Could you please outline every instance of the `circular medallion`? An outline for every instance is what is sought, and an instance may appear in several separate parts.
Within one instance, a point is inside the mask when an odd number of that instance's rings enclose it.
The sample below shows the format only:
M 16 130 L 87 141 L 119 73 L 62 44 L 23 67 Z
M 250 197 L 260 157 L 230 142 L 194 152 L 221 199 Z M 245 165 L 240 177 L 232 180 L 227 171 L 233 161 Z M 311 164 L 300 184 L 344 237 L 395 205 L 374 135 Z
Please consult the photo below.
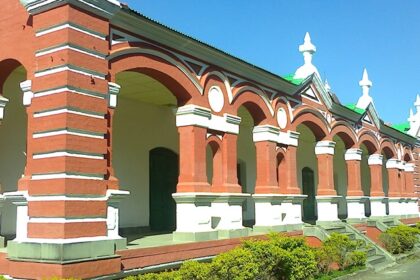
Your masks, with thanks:
M 214 86 L 212 87 L 211 87 L 208 94 L 208 98 L 211 109 L 215 112 L 219 112 L 223 109 L 224 103 L 224 96 L 222 91 L 219 87 L 215 86 Z
M 280 108 L 277 112 L 277 121 L 280 128 L 282 129 L 286 128 L 287 124 L 287 115 L 286 111 L 282 108 Z

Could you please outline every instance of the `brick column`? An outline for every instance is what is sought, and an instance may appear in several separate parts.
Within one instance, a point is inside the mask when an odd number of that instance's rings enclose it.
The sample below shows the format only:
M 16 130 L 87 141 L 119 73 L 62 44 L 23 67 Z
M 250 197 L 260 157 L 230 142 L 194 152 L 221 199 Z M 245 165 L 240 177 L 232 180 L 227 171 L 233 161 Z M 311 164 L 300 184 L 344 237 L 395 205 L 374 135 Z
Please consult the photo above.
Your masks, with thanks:
M 26 174 L 29 182 L 20 185 L 19 192 L 9 196 L 27 200 L 27 218 L 22 211 L 17 219 L 18 227 L 27 227 L 27 236 L 21 236 L 9 243 L 10 275 L 16 278 L 48 278 L 53 276 L 87 278 L 120 272 L 120 259 L 115 254 L 118 236 L 109 236 L 107 220 L 109 192 L 107 187 L 108 171 L 107 157 L 108 153 L 106 135 L 108 131 L 107 112 L 108 108 L 109 84 L 107 79 L 109 46 L 107 39 L 109 31 L 108 16 L 120 9 L 119 5 L 106 1 L 76 1 L 78 8 L 65 4 L 61 1 L 25 1 L 24 5 L 32 15 L 33 27 L 36 33 L 34 43 L 37 47 L 34 69 L 27 69 L 31 78 L 31 90 L 26 92 L 25 103 L 28 107 L 28 138 Z M 35 260 L 24 263 L 20 260 Z M 102 13 L 105 8 L 109 13 Z
M 399 168 L 400 166 L 399 161 L 396 159 L 389 159 L 386 164 L 387 172 L 388 170 L 389 184 L 389 197 L 401 197 L 401 175 Z
M 339 197 L 336 192 L 334 185 L 333 167 L 333 161 L 335 145 L 335 142 L 331 141 L 321 141 L 316 143 L 315 149 L 315 153 L 317 157 L 318 161 L 318 186 L 316 199 L 317 201 L 318 223 L 336 221 L 338 221 L 338 201 Z
M 237 170 L 237 146 L 238 134 L 226 133 L 223 135 L 221 151 L 222 149 L 222 188 L 217 190 L 212 190 L 217 192 L 238 193 L 242 191 L 238 183 Z
M 407 163 L 406 162 L 404 171 L 405 175 L 406 193 L 406 204 L 407 202 L 406 210 L 406 214 L 408 218 L 414 217 L 419 218 L 418 199 L 417 195 L 415 192 L 414 178 L 414 174 L 415 164 L 413 163 Z
M 320 196 L 327 195 L 331 195 L 335 196 L 337 194 L 334 186 L 333 161 L 335 145 L 335 142 L 329 141 L 321 141 L 316 144 L 315 151 L 318 161 L 318 184 L 317 195 Z
M 258 126 L 254 128 L 254 139 L 256 150 L 256 166 L 257 164 L 256 173 L 256 179 L 255 194 L 272 194 L 279 193 L 280 191 L 277 180 L 277 153 L 276 149 L 277 145 L 277 138 L 279 133 L 279 129 L 272 126 L 265 125 L 263 126 Z
M 387 161 L 386 166 L 388 172 L 389 180 L 389 215 L 399 217 L 402 215 L 405 215 L 405 206 L 404 208 L 405 202 L 402 198 L 404 195 L 401 188 L 402 186 L 402 177 L 401 179 L 402 174 L 401 170 L 400 170 L 402 166 L 401 162 L 397 159 L 392 158 Z
M 369 156 L 368 162 L 370 170 L 371 180 L 371 188 L 370 195 L 373 197 L 384 197 L 385 195 L 383 190 L 382 173 L 382 166 L 383 156 L 379 154 L 374 154 Z
M 178 128 L 179 136 L 179 149 L 180 173 L 177 188 L 177 192 L 210 192 L 210 186 L 207 181 L 206 168 L 206 139 L 207 129 L 199 126 L 183 126 Z
M 289 131 L 289 139 L 287 148 L 285 156 L 286 164 L 286 184 L 285 188 L 281 188 L 281 192 L 287 194 L 293 194 L 297 195 L 302 193 L 298 185 L 297 170 L 297 149 L 298 143 L 299 133 Z
M 365 204 L 366 198 L 363 194 L 361 180 L 361 168 L 362 150 L 360 149 L 355 148 L 351 149 L 348 149 L 345 154 L 345 158 L 347 166 L 347 172 L 348 186 L 346 200 L 347 200 L 348 220 L 363 220 L 366 218 L 365 213 Z
M 370 170 L 371 182 L 370 200 L 371 210 L 371 217 L 382 217 L 386 216 L 386 206 L 387 200 L 383 191 L 382 172 L 383 156 L 379 154 L 373 154 L 368 157 L 368 162 Z
M 363 196 L 362 186 L 361 181 L 361 166 L 360 164 L 362 156 L 362 149 L 348 149 L 345 154 L 345 158 L 347 166 L 347 175 L 348 183 L 347 196 Z
M 414 170 L 415 166 L 414 163 L 407 163 L 405 166 L 405 171 L 404 169 L 405 177 L 405 184 L 406 196 L 409 197 L 417 197 L 417 194 L 415 193 L 414 178 Z

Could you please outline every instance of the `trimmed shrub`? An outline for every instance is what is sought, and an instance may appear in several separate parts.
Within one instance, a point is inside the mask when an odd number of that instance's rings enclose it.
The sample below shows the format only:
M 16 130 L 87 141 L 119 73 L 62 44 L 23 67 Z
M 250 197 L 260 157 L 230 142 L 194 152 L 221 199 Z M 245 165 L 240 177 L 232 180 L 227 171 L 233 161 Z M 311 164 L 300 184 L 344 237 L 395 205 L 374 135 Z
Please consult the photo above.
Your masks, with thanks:
M 312 249 L 307 245 L 304 238 L 289 237 L 279 234 L 270 234 L 267 240 L 247 240 L 239 247 L 218 256 L 210 263 L 200 263 L 196 261 L 187 261 L 176 271 L 146 274 L 135 277 L 129 277 L 125 280 L 237 280 L 300 280 L 313 279 L 330 273 L 331 265 L 337 262 L 342 269 L 360 266 L 364 266 L 366 259 L 366 254 L 355 250 L 360 246 L 359 242 L 350 240 L 347 236 L 333 233 L 320 249 Z
M 384 246 L 386 250 L 387 250 L 393 254 L 398 254 L 406 252 L 412 250 L 417 242 L 419 241 L 418 236 L 420 232 L 418 228 L 414 227 L 410 227 L 406 225 L 398 225 L 398 226 L 390 228 L 385 232 L 380 235 L 380 240 Z
M 221 254 L 214 259 L 211 266 L 211 275 L 217 279 L 242 280 L 253 280 L 258 278 L 261 272 L 261 267 L 256 257 L 250 252 L 252 251 L 239 247 L 226 253 Z
M 324 243 L 321 250 L 323 249 L 327 251 L 325 253 L 332 257 L 331 258 L 338 266 L 340 270 L 343 270 L 354 265 L 351 260 L 355 258 L 350 256 L 355 250 L 360 249 L 363 245 L 363 241 L 357 240 L 352 240 L 346 235 L 336 233 L 332 233 L 331 235 Z M 358 256 L 362 257 L 363 253 L 367 259 L 366 253 L 358 250 Z

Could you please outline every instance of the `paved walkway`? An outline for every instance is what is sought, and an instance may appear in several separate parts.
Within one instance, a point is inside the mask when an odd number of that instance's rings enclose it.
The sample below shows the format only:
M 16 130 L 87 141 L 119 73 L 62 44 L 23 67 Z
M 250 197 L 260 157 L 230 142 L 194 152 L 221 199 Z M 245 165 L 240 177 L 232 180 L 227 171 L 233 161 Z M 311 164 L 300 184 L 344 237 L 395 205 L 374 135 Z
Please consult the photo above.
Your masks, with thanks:
M 401 264 L 399 264 L 391 268 L 386 269 L 380 272 L 372 272 L 363 275 L 352 277 L 352 280 L 376 280 L 399 279 L 403 280 L 407 279 L 409 280 L 420 279 L 420 259 L 416 259 L 408 260 Z

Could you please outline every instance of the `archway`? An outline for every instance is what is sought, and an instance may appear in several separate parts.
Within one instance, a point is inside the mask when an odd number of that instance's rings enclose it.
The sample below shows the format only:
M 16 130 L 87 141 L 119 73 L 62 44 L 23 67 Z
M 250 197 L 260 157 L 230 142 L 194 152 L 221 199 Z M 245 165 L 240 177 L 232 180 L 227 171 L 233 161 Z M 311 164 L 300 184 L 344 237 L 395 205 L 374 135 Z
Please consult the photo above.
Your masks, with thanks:
M 150 200 L 150 207 L 149 205 L 150 213 L 149 223 L 152 231 L 174 231 L 176 226 L 176 206 L 175 202 L 172 198 L 172 194 L 176 192 L 176 187 L 178 182 L 179 168 L 179 162 L 178 155 L 169 149 L 165 148 L 155 148 L 150 151 L 149 160 Z
M 178 101 L 174 93 L 168 89 L 164 80 L 158 80 L 146 74 L 135 71 L 125 71 L 116 75 L 116 81 L 121 87 L 118 102 L 113 121 L 113 166 L 121 187 L 130 191 L 131 195 L 122 203 L 120 208 L 121 214 L 120 225 L 123 230 L 130 227 L 130 232 L 160 231 L 165 230 L 171 231 L 175 228 L 174 219 L 176 211 L 175 204 L 172 200 L 171 194 L 176 191 L 174 186 L 179 174 L 178 162 L 179 140 L 175 113 Z M 166 209 L 159 210 L 164 204 Z M 162 198 L 162 202 L 155 201 Z
M 369 157 L 371 154 L 365 144 L 361 144 L 360 149 L 362 150 L 361 171 L 361 177 L 362 189 L 364 196 L 369 197 L 370 197 L 371 193 L 371 176 L 370 167 L 368 163 Z M 371 206 L 370 201 L 366 201 L 365 204 L 365 216 L 370 218 L 371 214 Z
M 318 181 L 318 162 L 315 153 L 315 147 L 318 140 L 310 128 L 304 124 L 300 124 L 297 128 L 297 130 L 300 134 L 299 139 L 299 143 L 297 151 L 297 163 L 298 181 L 303 194 L 308 196 L 303 203 L 303 220 L 309 223 L 313 223 L 317 220 L 316 197 Z
M 16 61 L 12 60 L 8 60 L 0 63 L 0 88 L 2 96 L 9 100 L 5 109 L 4 118 L 1 122 L 0 127 L 0 184 L 3 192 L 17 191 L 17 183 L 24 173 L 26 162 L 27 124 L 27 117 L 26 110 L 22 103 L 23 97 L 22 91 L 19 84 L 27 79 L 27 73 L 25 68 Z M 2 209 L 1 232 L 2 236 L 13 236 L 16 231 L 16 209 L 11 203 L 6 202 Z
M 255 193 L 256 175 L 256 148 L 253 139 L 254 118 L 245 106 L 241 106 L 238 110 L 238 116 L 241 117 L 237 146 L 237 158 L 238 182 L 241 185 L 243 193 Z M 244 225 L 249 227 L 255 224 L 255 207 L 252 199 L 247 199 L 244 203 L 242 208 L 243 214 Z
M 348 180 L 347 167 L 345 159 L 345 155 L 347 148 L 345 143 L 342 138 L 336 135 L 332 138 L 335 143 L 335 151 L 333 160 L 334 170 L 334 184 L 337 194 L 340 198 L 338 202 L 338 215 L 340 219 L 346 219 L 348 214 L 347 211 L 347 203 L 346 196 L 347 198 Z

